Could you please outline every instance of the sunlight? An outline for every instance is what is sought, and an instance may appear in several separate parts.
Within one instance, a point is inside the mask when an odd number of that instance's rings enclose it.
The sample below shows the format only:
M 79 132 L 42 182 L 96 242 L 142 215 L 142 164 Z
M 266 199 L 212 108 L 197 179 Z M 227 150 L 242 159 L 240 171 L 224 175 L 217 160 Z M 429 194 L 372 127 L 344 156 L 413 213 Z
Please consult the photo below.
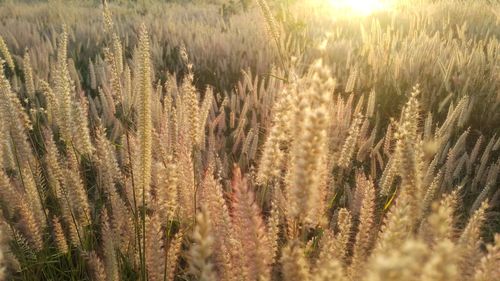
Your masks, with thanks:
M 362 15 L 369 15 L 375 12 L 382 10 L 387 9 L 389 5 L 388 5 L 387 1 L 381 0 L 329 0 L 331 5 L 335 8 L 342 9 L 348 9 L 357 14 Z

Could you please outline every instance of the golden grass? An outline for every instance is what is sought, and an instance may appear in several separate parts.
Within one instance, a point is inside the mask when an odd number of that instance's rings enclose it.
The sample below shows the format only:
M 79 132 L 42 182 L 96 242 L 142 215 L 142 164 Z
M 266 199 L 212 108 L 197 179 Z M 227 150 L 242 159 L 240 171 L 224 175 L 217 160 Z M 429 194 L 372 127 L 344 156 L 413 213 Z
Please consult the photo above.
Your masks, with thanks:
M 497 6 L 484 2 L 476 4 L 445 2 L 434 4 L 414 4 L 415 14 L 401 6 L 398 11 L 377 13 L 355 24 L 342 14 L 332 21 L 318 6 L 300 1 L 282 10 L 265 1 L 222 22 L 214 5 L 153 5 L 151 9 L 105 4 L 98 17 L 97 8 L 85 3 L 81 11 L 55 3 L 30 5 L 3 4 L 11 13 L 27 19 L 27 23 L 17 27 L 15 17 L 7 16 L 0 36 L 0 190 L 0 280 L 210 280 L 413 281 L 480 281 L 500 279 L 498 268 L 498 218 L 500 194 L 498 187 L 500 139 L 494 119 L 498 117 L 498 29 L 487 27 Z M 262 10 L 258 24 L 268 26 L 271 37 L 248 25 Z M 157 20 L 163 11 L 168 21 L 163 25 Z M 471 16 L 465 26 L 463 15 Z

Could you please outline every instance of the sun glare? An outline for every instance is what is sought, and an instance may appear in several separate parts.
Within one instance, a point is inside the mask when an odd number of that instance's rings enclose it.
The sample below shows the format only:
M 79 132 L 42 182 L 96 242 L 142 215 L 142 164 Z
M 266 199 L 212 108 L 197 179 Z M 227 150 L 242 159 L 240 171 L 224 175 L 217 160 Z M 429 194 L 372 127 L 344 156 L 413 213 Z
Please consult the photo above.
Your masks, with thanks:
M 388 8 L 388 2 L 383 0 L 329 0 L 331 4 L 334 8 L 343 9 L 347 9 L 357 14 L 364 15 L 368 15 L 378 11 L 383 10 Z

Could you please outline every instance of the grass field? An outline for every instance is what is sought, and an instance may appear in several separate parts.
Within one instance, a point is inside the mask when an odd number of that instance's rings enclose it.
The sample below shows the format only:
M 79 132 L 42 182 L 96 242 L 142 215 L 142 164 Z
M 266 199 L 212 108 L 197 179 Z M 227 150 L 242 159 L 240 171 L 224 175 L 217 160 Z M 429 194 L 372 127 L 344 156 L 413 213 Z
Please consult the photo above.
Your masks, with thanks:
M 0 1 L 0 280 L 199 281 L 492 281 L 500 278 L 500 2 L 495 0 L 326 0 L 100 1 Z

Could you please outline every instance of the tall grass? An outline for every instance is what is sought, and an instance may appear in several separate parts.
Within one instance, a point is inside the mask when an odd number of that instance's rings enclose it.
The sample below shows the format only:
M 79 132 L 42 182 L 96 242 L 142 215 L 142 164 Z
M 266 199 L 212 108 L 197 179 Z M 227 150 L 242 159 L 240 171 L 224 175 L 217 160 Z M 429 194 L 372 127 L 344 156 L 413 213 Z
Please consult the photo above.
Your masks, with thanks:
M 0 280 L 336 280 L 340 281 L 413 280 L 500 280 L 498 268 L 500 192 L 498 185 L 500 140 L 498 122 L 498 28 L 487 24 L 493 21 L 497 4 L 454 2 L 429 3 L 373 15 L 356 24 L 344 15 L 329 21 L 321 3 L 295 3 L 286 10 L 259 0 L 250 11 L 234 15 L 234 21 L 219 21 L 215 6 L 154 5 L 149 11 L 105 3 L 100 9 L 84 3 L 83 10 L 54 3 L 26 5 L 1 4 L 11 13 L 0 26 L 0 210 Z M 256 17 L 268 33 L 244 25 Z M 159 25 L 161 11 L 170 22 Z M 226 72 L 235 76 L 229 79 L 218 77 Z M 207 75 L 203 68 L 214 70 L 215 76 Z M 18 27 L 21 21 L 12 14 L 28 20 Z M 465 25 L 463 15 L 471 16 Z

